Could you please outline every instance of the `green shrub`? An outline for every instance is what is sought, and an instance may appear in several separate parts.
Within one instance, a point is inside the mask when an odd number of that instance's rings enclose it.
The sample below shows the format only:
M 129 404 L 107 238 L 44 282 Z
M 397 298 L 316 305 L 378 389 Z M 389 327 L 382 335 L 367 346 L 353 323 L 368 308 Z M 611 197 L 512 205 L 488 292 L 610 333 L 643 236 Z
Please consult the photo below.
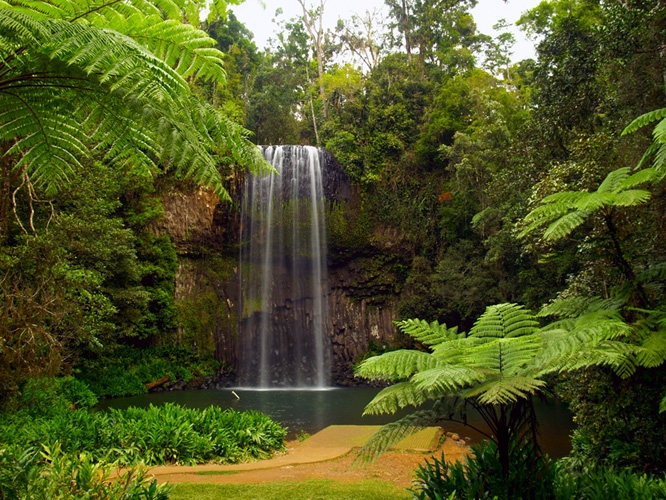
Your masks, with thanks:
M 72 377 L 61 377 L 57 378 L 45 377 L 26 379 L 19 388 L 4 405 L 4 412 L 11 413 L 22 412 L 34 417 L 45 417 L 54 415 L 61 411 L 79 408 L 90 408 L 97 403 L 98 399 L 85 383 Z
M 640 475 L 627 470 L 617 472 L 612 469 L 596 469 L 577 473 L 568 472 L 563 470 L 558 473 L 554 483 L 554 499 L 559 500 L 568 500 L 572 499 L 581 500 L 651 500 L 666 499 L 666 480 L 644 474 Z
M 110 479 L 113 466 L 105 464 L 95 463 L 87 453 L 73 454 L 69 455 L 64 453 L 57 442 L 53 447 L 44 446 L 39 453 L 36 448 L 13 445 L 0 448 L 0 497 L 4 500 L 59 500 L 94 499 L 117 500 L 165 500 L 169 498 L 170 487 L 166 485 L 158 485 L 154 479 L 150 481 L 144 468 L 131 468 L 114 480 Z
M 144 408 L 112 409 L 107 412 L 91 412 L 84 409 L 60 411 L 46 417 L 34 417 L 25 411 L 12 415 L 6 415 L 0 427 L 0 444 L 30 446 L 37 448 L 42 445 L 53 448 L 57 445 L 66 453 L 87 452 L 94 461 L 109 461 L 124 464 L 133 464 L 143 461 L 149 466 L 169 463 L 190 464 L 210 462 L 229 463 L 266 458 L 274 451 L 283 449 L 287 430 L 264 415 L 255 411 L 241 413 L 231 409 L 223 410 L 218 407 L 210 407 L 204 410 L 189 409 L 173 404 Z
M 471 456 L 462 461 L 451 464 L 446 463 L 443 454 L 441 459 L 433 458 L 432 462 L 426 460 L 425 464 L 420 466 L 416 473 L 415 487 L 412 491 L 415 498 L 422 500 L 427 499 L 443 499 L 451 497 L 457 499 L 472 499 L 495 498 L 499 500 L 533 499 L 546 500 L 553 498 L 552 488 L 556 468 L 547 457 L 541 457 L 533 450 L 530 444 L 511 443 L 509 459 L 510 463 L 509 475 L 505 477 L 502 473 L 497 446 L 492 442 L 484 442 L 473 447 Z
M 124 347 L 114 350 L 113 357 L 82 361 L 79 366 L 77 377 L 86 382 L 93 392 L 99 397 L 113 397 L 126 396 L 147 393 L 146 384 L 167 376 L 174 382 L 180 380 L 188 382 L 198 376 L 212 375 L 220 368 L 220 363 L 211 357 L 201 357 L 184 348 L 173 346 L 161 346 L 142 349 L 130 347 Z

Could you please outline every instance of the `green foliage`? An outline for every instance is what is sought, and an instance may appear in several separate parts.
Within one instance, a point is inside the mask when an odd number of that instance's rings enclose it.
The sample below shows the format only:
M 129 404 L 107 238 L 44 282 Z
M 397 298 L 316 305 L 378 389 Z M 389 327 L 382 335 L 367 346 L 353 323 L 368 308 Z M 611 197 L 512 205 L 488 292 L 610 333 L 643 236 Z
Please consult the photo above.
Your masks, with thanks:
M 64 453 L 57 441 L 53 446 L 27 447 L 19 445 L 0 446 L 0 495 L 3 499 L 68 500 L 99 498 L 111 500 L 168 500 L 171 487 L 167 485 L 158 485 L 156 480 L 148 476 L 147 471 L 142 467 L 130 468 L 118 476 L 112 478 L 113 466 L 94 462 L 88 453 Z
M 525 217 L 524 222 L 529 224 L 518 236 L 523 236 L 544 225 L 548 225 L 543 237 L 547 241 L 555 241 L 568 236 L 594 212 L 599 210 L 605 217 L 610 217 L 613 208 L 622 207 L 634 207 L 647 202 L 651 196 L 650 191 L 633 189 L 637 185 L 656 180 L 656 171 L 650 168 L 631 174 L 628 166 L 610 172 L 595 192 L 591 193 L 579 191 L 562 191 L 546 197 L 541 201 L 542 205 L 531 212 Z
M 5 414 L 0 431 L 0 441 L 3 445 L 42 446 L 54 447 L 59 444 L 65 454 L 85 451 L 93 462 L 103 461 L 120 463 L 125 465 L 143 462 L 148 465 L 156 465 L 168 463 L 191 464 L 211 462 L 232 463 L 269 457 L 273 451 L 282 449 L 287 430 L 258 412 L 248 412 L 242 413 L 213 406 L 203 410 L 186 409 L 173 403 L 157 407 L 152 405 L 146 409 L 132 408 L 125 410 L 112 409 L 107 412 L 78 409 L 59 408 L 47 416 L 33 416 L 29 409 L 12 414 Z
M 195 355 L 189 348 L 168 346 L 141 349 L 129 347 L 116 349 L 111 357 L 104 357 L 93 360 L 81 361 L 77 367 L 77 377 L 84 381 L 98 397 L 114 397 L 141 394 L 147 392 L 145 385 L 167 376 L 173 382 L 183 380 L 188 382 L 198 376 L 213 375 L 219 368 L 220 364 L 211 356 Z
M 591 369 L 565 375 L 556 389 L 576 417 L 577 426 L 572 436 L 572 449 L 570 465 L 577 470 L 587 467 L 626 469 L 642 472 L 662 472 L 666 463 L 666 450 L 663 439 L 663 433 L 666 428 L 666 416 L 658 414 L 656 403 L 661 397 L 666 380 L 666 375 L 663 368 L 648 370 L 641 369 L 630 379 L 622 379 L 602 369 Z
M 509 458 L 510 467 L 508 476 L 503 474 L 497 446 L 492 442 L 484 442 L 473 446 L 471 455 L 452 464 L 447 463 L 443 454 L 440 459 L 433 457 L 432 462 L 428 460 L 417 469 L 413 490 L 414 498 L 422 500 L 429 499 L 433 500 L 451 498 L 460 500 L 467 499 L 494 498 L 500 500 L 526 499 L 530 498 L 545 500 L 556 498 L 553 492 L 553 484 L 557 475 L 557 467 L 546 457 L 541 457 L 532 449 L 530 444 L 519 444 L 512 440 L 510 447 Z
M 12 84 L 28 81 L 25 75 L 42 75 L 46 69 L 49 79 L 33 76 L 33 85 L 16 85 L 17 93 L 3 93 L 5 112 L 2 119 L 5 140 L 18 139 L 11 148 L 5 147 L 5 152 L 20 157 L 13 169 L 23 169 L 33 183 L 52 194 L 67 184 L 69 174 L 89 152 L 89 144 L 102 150 L 107 160 L 151 175 L 160 164 L 170 164 L 178 175 L 214 187 L 217 193 L 228 198 L 217 165 L 218 155 L 227 155 L 244 164 L 263 165 L 256 151 L 245 138 L 246 133 L 216 110 L 195 98 L 186 82 L 186 78 L 223 81 L 222 54 L 214 48 L 215 42 L 187 21 L 198 22 L 198 5 L 191 2 L 172 4 L 164 11 L 159 4 L 100 4 L 93 8 L 75 0 L 61 4 L 37 2 L 29 6 L 8 2 L 0 11 L 0 25 L 7 35 L 1 49 L 5 70 L 3 81 Z M 22 57 L 11 57 L 19 47 Z M 76 108 L 67 107 L 66 102 L 77 102 Z M 71 80 L 80 81 L 79 86 L 68 85 Z

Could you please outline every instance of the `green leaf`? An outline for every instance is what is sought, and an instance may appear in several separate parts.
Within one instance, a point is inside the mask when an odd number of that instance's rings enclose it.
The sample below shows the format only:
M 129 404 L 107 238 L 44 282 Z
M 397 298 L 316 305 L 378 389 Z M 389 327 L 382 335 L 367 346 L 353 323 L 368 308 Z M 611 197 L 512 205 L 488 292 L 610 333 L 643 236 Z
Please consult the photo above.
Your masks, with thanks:
M 657 120 L 661 120 L 666 117 L 666 108 L 662 108 L 642 115 L 633 120 L 623 131 L 621 135 L 625 135 L 631 133 L 633 133 L 639 129 Z

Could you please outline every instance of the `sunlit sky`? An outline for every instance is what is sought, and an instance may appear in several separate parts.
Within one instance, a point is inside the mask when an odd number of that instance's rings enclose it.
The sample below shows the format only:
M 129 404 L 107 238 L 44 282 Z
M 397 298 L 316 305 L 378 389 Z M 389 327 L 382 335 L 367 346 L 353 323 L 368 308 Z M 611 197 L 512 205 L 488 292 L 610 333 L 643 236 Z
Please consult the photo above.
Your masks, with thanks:
M 272 21 L 278 8 L 283 10 L 282 18 L 287 20 L 302 15 L 302 9 L 297 0 L 246 0 L 241 6 L 230 6 L 236 16 L 255 36 L 254 40 L 259 48 L 266 48 L 269 37 L 275 38 L 277 26 Z M 513 25 L 518 19 L 522 13 L 537 5 L 542 0 L 509 0 L 505 2 L 501 0 L 480 0 L 472 12 L 479 30 L 483 33 L 493 36 L 497 35 L 491 28 L 498 20 L 504 18 L 508 23 Z M 325 27 L 334 29 L 338 18 L 348 19 L 354 14 L 363 15 L 367 10 L 384 9 L 384 0 L 327 0 L 324 11 L 324 19 Z M 534 44 L 515 26 L 513 32 L 517 39 L 513 57 L 515 62 L 529 57 L 534 57 Z M 319 5 L 319 0 L 307 0 L 310 6 Z

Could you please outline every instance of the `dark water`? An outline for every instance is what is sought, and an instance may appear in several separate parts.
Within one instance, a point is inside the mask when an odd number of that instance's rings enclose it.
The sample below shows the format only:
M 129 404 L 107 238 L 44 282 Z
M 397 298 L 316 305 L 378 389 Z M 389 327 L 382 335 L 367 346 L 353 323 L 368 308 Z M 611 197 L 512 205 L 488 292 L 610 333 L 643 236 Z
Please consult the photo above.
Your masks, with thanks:
M 289 436 L 293 438 L 302 431 L 312 434 L 330 425 L 379 425 L 392 422 L 409 413 L 408 409 L 394 415 L 362 416 L 363 409 L 380 390 L 368 388 L 334 388 L 323 390 L 259 390 L 233 389 L 241 399 L 236 399 L 231 390 L 200 390 L 165 392 L 113 399 L 100 402 L 98 408 L 126 408 L 130 406 L 142 407 L 173 402 L 187 407 L 203 409 L 213 405 L 240 411 L 256 410 L 266 414 L 288 428 Z M 571 446 L 569 436 L 573 427 L 570 412 L 559 401 L 534 401 L 540 428 L 540 441 L 543 449 L 554 459 L 568 454 Z M 443 422 L 444 430 L 457 433 L 462 437 L 470 437 L 473 443 L 483 440 L 483 435 L 467 426 L 454 422 Z M 469 412 L 468 423 L 482 430 L 487 431 L 479 415 Z

